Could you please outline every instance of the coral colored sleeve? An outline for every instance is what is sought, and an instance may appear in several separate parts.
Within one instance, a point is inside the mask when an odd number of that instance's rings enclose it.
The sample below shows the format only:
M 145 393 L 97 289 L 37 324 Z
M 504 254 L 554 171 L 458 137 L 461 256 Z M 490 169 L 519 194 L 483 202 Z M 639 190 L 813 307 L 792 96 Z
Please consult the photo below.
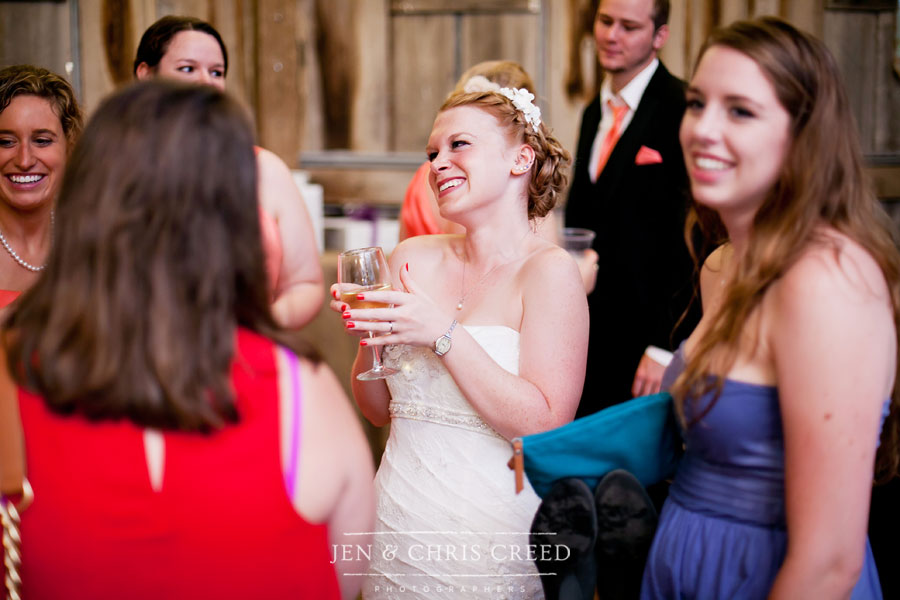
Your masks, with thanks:
M 430 169 L 430 163 L 426 162 L 417 170 L 408 186 L 401 210 L 401 219 L 408 237 L 422 235 L 443 233 L 432 211 L 431 190 L 428 184 L 428 173 Z
M 18 298 L 21 293 L 20 291 L 8 290 L 0 290 L 0 309 L 8 305 Z

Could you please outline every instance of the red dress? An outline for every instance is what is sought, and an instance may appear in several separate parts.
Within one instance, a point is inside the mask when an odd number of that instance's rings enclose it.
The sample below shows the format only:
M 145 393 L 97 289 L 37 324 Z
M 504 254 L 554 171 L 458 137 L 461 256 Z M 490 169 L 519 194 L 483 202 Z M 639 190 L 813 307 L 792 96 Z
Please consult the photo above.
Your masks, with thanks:
M 81 417 L 52 414 L 39 397 L 20 391 L 20 409 L 25 435 L 28 476 L 35 493 L 34 503 L 22 515 L 23 596 L 28 599 L 215 598 L 339 598 L 337 579 L 330 558 L 326 525 L 310 524 L 296 513 L 287 495 L 280 457 L 278 383 L 273 342 L 256 334 L 240 329 L 231 375 L 241 422 L 210 435 L 165 432 L 165 467 L 161 491 L 154 492 L 149 481 L 142 429 L 128 421 L 91 422 Z

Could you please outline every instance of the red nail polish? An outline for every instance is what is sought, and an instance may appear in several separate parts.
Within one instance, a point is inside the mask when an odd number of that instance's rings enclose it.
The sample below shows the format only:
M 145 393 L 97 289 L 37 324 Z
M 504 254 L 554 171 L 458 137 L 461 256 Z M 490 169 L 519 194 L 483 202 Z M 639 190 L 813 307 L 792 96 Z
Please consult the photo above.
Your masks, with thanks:
M 368 341 L 364 339 L 359 341 L 361 346 L 366 346 L 368 345 Z
M 337 300 L 338 299 L 338 295 L 336 290 L 332 290 L 332 294 L 334 298 L 335 299 Z
M 359 300 L 363 300 L 365 299 L 364 294 L 357 294 L 357 299 Z
M 405 265 L 406 270 L 408 273 L 409 269 L 409 266 L 408 261 Z
M 351 321 L 347 321 L 345 324 L 346 328 L 350 329 L 355 328 L 355 323 Z
M 348 312 L 343 312 L 342 317 L 343 319 L 347 319 L 351 318 L 351 314 Z
M 345 304 L 342 304 L 341 309 L 342 312 L 347 312 L 345 311 L 349 310 L 349 305 Z

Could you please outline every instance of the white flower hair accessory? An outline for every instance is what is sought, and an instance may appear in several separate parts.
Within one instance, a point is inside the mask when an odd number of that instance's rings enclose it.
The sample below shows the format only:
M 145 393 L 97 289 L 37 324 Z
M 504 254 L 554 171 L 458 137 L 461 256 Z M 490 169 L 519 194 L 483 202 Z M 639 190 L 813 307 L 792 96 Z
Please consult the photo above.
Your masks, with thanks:
M 525 88 L 510 88 L 504 87 L 496 90 L 511 101 L 516 109 L 522 113 L 527 123 L 531 124 L 535 130 L 541 125 L 541 111 L 533 102 L 535 96 Z

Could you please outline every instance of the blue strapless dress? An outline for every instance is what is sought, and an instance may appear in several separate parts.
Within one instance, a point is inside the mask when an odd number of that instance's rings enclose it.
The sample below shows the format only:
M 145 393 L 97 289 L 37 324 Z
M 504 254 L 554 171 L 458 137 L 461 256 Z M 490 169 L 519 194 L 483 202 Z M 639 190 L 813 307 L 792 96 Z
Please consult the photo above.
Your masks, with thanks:
M 776 387 L 726 380 L 718 401 L 702 420 L 684 431 L 686 448 L 660 516 L 660 520 L 644 572 L 641 599 L 766 599 L 785 557 L 787 546 L 784 493 L 784 445 L 778 393 Z M 864 567 L 852 595 L 853 600 L 881 599 L 882 595 L 875 563 L 867 540 Z M 684 368 L 683 349 L 679 349 L 662 382 L 665 390 Z M 704 409 L 711 398 L 711 394 L 685 406 L 687 419 Z

